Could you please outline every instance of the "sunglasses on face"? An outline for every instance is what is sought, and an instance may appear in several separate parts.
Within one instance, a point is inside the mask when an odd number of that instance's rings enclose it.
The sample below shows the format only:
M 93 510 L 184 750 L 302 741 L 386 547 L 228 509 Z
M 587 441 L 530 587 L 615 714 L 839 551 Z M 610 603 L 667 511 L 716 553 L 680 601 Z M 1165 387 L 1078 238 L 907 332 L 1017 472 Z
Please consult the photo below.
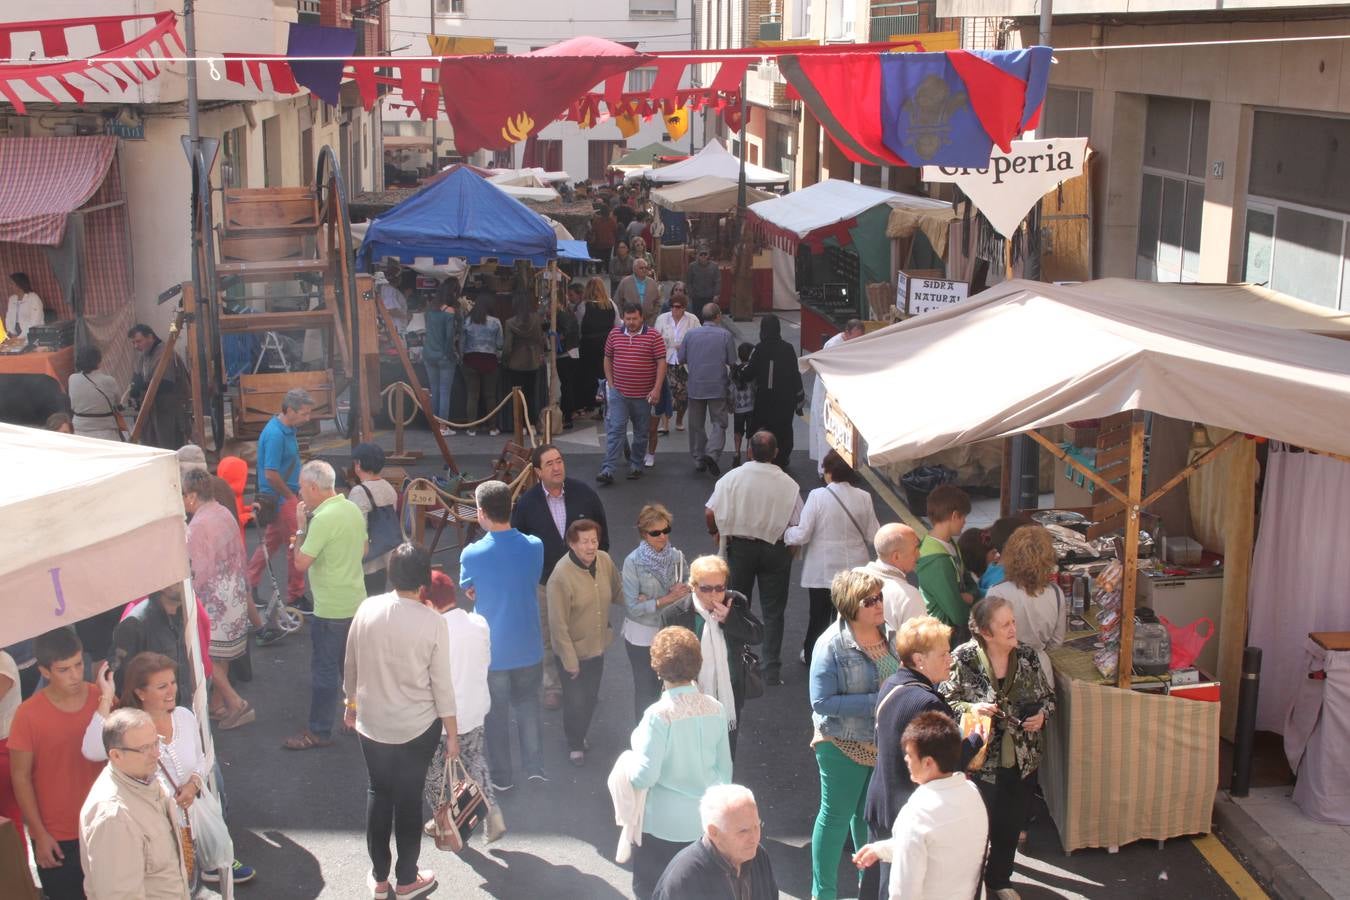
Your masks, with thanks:
M 865 598 L 861 602 L 860 607 L 869 609 L 875 607 L 883 602 L 883 595 L 879 593 Z
M 726 583 L 721 584 L 701 584 L 697 585 L 698 592 L 705 594 L 710 594 L 723 593 L 726 588 Z
M 665 528 L 657 530 L 649 530 L 644 533 L 650 537 L 656 537 L 670 534 L 672 530 L 671 526 L 666 526 Z

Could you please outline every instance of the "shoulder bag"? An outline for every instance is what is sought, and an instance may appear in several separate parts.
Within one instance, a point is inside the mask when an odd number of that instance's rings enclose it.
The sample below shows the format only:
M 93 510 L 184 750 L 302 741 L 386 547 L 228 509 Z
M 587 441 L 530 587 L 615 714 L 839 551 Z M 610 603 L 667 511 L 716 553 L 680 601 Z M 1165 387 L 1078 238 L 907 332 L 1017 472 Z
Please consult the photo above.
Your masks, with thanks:
M 477 825 L 485 818 L 488 811 L 486 801 L 481 788 L 470 776 L 459 757 L 446 758 L 446 769 L 440 797 L 434 816 L 434 841 L 438 849 L 458 853 L 464 848 Z
M 860 537 L 865 547 L 870 544 L 871 539 L 864 534 L 863 530 L 853 516 L 837 493 L 831 490 L 828 484 L 824 489 L 840 506 Z
M 362 489 L 368 498 L 371 508 L 366 516 L 369 547 L 362 563 L 378 559 L 398 546 L 403 539 L 401 526 L 395 504 L 380 506 L 376 505 L 373 494 L 365 483 L 358 482 L 356 486 Z

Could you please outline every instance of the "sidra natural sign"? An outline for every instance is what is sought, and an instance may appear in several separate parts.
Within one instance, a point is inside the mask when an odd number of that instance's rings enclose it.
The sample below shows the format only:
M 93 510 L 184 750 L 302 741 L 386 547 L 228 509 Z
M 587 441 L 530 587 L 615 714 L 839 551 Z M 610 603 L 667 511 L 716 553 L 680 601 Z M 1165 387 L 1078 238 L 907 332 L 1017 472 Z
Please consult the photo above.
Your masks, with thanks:
M 1011 236 L 1038 200 L 1060 183 L 1081 174 L 1087 148 L 1087 138 L 1058 138 L 1032 141 L 1012 141 L 1010 154 L 995 148 L 987 168 L 968 168 L 924 166 L 921 179 L 929 182 L 956 183 L 975 204 L 994 228 L 1005 237 Z

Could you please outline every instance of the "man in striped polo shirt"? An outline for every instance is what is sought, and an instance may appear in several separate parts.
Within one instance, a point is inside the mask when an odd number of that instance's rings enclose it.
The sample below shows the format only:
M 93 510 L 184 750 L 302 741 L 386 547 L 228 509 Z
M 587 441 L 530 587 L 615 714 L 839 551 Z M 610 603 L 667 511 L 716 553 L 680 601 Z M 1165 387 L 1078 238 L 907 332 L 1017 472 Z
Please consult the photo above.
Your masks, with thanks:
M 606 411 L 606 455 L 596 481 L 603 485 L 612 484 L 619 457 L 627 442 L 627 431 L 630 420 L 633 428 L 632 442 L 627 452 L 630 466 L 629 479 L 641 478 L 643 455 L 646 445 L 652 405 L 659 403 L 667 366 L 665 341 L 656 330 L 645 326 L 641 307 L 629 302 L 622 309 L 623 324 L 610 332 L 606 341 L 603 366 L 607 382 Z

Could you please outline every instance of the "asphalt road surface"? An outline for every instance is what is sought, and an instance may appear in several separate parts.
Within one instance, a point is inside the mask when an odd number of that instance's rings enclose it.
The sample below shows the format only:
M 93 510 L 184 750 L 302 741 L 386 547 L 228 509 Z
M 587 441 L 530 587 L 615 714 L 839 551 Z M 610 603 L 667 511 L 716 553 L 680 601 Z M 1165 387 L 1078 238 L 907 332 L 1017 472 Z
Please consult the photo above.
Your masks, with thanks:
M 255 882 L 238 888 L 238 896 L 264 898 L 369 898 L 364 830 L 366 775 L 357 739 L 339 736 L 333 746 L 296 753 L 280 748 L 281 739 L 303 728 L 309 704 L 309 647 L 307 630 L 266 648 L 253 648 L 254 679 L 239 689 L 257 707 L 256 723 L 217 736 L 238 858 L 259 870 Z M 488 848 L 478 833 L 460 856 L 438 851 L 424 838 L 420 865 L 434 869 L 441 882 L 434 896 L 452 898 L 630 898 L 631 872 L 613 862 L 617 833 L 605 781 L 613 760 L 627 746 L 633 722 L 631 671 L 620 640 L 607 653 L 599 708 L 590 735 L 592 750 L 584 769 L 569 765 L 559 712 L 544 711 L 544 756 L 550 782 L 520 785 L 501 798 L 509 835 Z M 765 825 L 763 839 L 784 897 L 810 897 L 810 834 L 818 803 L 818 775 L 809 742 L 811 731 L 805 669 L 796 660 L 806 621 L 807 597 L 794 571 L 783 657 L 785 684 L 748 703 L 743 716 L 734 778 L 754 790 Z M 1235 895 L 1187 839 L 1127 846 L 1115 854 L 1087 849 L 1065 857 L 1052 822 L 1042 806 L 1017 863 L 1016 885 L 1023 897 L 1118 897 L 1221 898 Z M 635 483 L 621 479 L 601 492 L 611 527 L 613 557 L 618 564 L 636 544 L 635 515 L 645 501 L 663 502 L 675 515 L 673 542 L 690 557 L 713 550 L 702 523 L 702 509 L 714 481 L 694 473 L 687 451 L 687 434 L 677 432 L 664 439 L 656 467 Z M 569 474 L 591 481 L 600 460 L 593 425 L 563 435 Z M 453 438 L 459 466 L 469 473 L 484 471 L 505 438 Z M 793 471 L 805 491 L 817 486 L 813 464 L 805 459 L 806 433 L 801 421 Z M 457 549 L 437 554 L 436 561 L 457 577 Z M 412 431 L 411 438 L 436 456 L 426 433 Z M 878 502 L 881 522 L 896 517 Z M 841 871 L 840 888 L 852 884 Z

